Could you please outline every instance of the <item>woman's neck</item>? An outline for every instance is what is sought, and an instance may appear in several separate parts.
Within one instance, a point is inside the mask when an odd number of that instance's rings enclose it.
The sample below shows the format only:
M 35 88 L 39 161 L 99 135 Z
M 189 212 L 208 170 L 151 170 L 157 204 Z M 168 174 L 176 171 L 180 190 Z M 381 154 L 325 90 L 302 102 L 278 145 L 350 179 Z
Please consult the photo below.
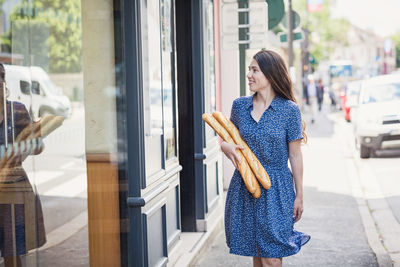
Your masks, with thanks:
M 256 102 L 257 102 L 265 106 L 266 107 L 268 107 L 271 103 L 276 95 L 274 91 L 270 88 L 269 89 L 261 90 L 256 93 Z

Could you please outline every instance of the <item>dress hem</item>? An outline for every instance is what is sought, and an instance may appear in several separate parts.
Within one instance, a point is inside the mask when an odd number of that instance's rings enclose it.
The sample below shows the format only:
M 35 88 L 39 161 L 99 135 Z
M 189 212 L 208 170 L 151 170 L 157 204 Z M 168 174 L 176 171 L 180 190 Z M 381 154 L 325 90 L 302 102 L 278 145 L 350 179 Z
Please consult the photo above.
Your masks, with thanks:
M 272 254 L 267 255 L 258 253 L 259 255 L 258 256 L 264 258 L 280 258 L 292 256 L 300 252 L 301 248 L 308 243 L 311 238 L 311 236 L 307 235 L 307 239 L 304 241 L 302 243 L 296 250 L 297 251 L 292 252 L 282 255 L 276 256 L 278 255 L 270 255 Z M 230 248 L 229 253 L 232 254 L 242 256 L 253 257 L 257 257 L 257 254 L 257 253 L 242 253 L 234 251 L 233 252 L 231 248 L 228 244 L 226 245 Z

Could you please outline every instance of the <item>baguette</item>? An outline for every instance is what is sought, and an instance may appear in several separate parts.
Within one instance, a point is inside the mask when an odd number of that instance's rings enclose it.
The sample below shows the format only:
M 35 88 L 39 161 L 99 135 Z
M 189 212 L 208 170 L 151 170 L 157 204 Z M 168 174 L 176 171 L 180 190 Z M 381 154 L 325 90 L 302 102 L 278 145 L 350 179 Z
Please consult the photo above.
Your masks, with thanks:
M 61 125 L 65 118 L 62 116 L 55 116 L 50 114 L 44 117 L 37 122 L 32 123 L 25 127 L 16 138 L 16 141 L 18 145 L 17 148 L 20 149 L 21 145 L 20 143 L 29 139 L 36 139 L 45 137 Z M 12 152 L 10 154 L 6 152 L 0 160 L 0 170 L 7 167 L 12 161 L 15 153 L 18 153 L 22 155 L 23 151 L 15 151 L 14 147 L 10 147 L 8 150 Z
M 19 134 L 16 139 L 16 142 L 20 142 L 24 140 L 28 139 L 29 136 L 34 134 L 39 131 L 41 123 L 39 120 L 38 122 L 34 122 L 26 126 Z
M 236 150 L 237 153 L 240 159 L 240 164 L 238 164 L 238 169 L 246 186 L 248 190 L 255 198 L 259 198 L 261 194 L 260 188 L 256 179 L 252 171 L 242 153 L 240 150 Z M 223 140 L 228 143 L 234 144 L 233 140 L 229 134 L 218 122 L 211 114 L 203 113 L 202 118 L 208 125 L 212 127 Z
M 233 139 L 236 144 L 244 147 L 243 154 L 252 170 L 253 170 L 254 174 L 263 187 L 268 190 L 271 186 L 270 178 L 268 174 L 260 162 L 244 140 L 241 137 L 239 131 L 231 121 L 221 112 L 213 112 L 213 116 L 228 132 Z
M 44 138 L 60 126 L 61 126 L 65 118 L 66 117 L 60 116 L 53 116 L 51 119 L 43 121 L 43 123 L 41 123 L 41 126 L 40 131 L 39 131 L 35 134 L 35 138 L 39 138 L 40 137 Z

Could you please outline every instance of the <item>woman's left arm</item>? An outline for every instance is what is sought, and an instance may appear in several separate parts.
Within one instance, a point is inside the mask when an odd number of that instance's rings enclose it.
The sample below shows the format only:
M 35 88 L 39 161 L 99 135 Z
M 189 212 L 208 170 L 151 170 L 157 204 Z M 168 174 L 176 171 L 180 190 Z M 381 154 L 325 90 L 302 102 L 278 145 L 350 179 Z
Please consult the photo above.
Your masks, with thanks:
M 296 197 L 294 202 L 293 217 L 296 217 L 295 223 L 300 220 L 303 212 L 303 159 L 301 149 L 301 144 L 302 140 L 298 139 L 289 143 L 289 159 L 293 175 L 294 183 L 295 185 Z

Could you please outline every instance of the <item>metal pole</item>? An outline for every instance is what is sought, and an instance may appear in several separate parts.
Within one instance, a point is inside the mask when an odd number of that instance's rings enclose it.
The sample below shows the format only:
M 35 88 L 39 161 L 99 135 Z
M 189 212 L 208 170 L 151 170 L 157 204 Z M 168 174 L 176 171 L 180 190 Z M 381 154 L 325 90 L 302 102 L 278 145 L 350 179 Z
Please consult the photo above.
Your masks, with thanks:
M 305 21 L 305 25 L 303 29 L 304 34 L 304 38 L 302 44 L 302 53 L 301 51 L 302 57 L 302 66 L 301 71 L 302 69 L 302 88 L 303 86 L 302 95 L 302 99 L 303 99 L 306 93 L 307 83 L 308 83 L 307 78 L 310 69 L 309 56 L 309 14 L 307 4 L 306 2 L 305 11 L 306 9 Z
M 248 28 L 244 28 L 242 27 L 240 28 L 239 29 L 239 65 L 240 73 L 239 71 L 240 79 L 240 96 L 245 96 L 246 94 L 246 76 L 245 78 L 246 72 L 246 49 L 248 48 L 248 44 L 244 43 L 240 43 L 240 41 L 248 40 Z M 240 12 L 238 13 L 239 19 L 239 25 L 244 25 L 249 23 L 248 12 Z M 244 8 L 248 8 L 248 2 L 247 0 L 243 1 L 243 0 L 238 2 L 238 7 L 239 9 Z
M 293 48 L 293 19 L 292 4 L 292 0 L 288 0 L 287 20 L 288 30 L 287 38 L 288 42 L 288 54 L 289 64 L 289 68 L 293 66 L 294 57 Z
M 8 124 L 7 111 L 7 102 L 6 97 L 7 99 L 6 93 L 6 89 L 5 82 L 2 83 L 3 102 L 4 112 L 3 116 L 5 136 L 4 143 L 5 141 L 5 147 L 7 150 L 8 146 L 8 127 L 7 122 Z

